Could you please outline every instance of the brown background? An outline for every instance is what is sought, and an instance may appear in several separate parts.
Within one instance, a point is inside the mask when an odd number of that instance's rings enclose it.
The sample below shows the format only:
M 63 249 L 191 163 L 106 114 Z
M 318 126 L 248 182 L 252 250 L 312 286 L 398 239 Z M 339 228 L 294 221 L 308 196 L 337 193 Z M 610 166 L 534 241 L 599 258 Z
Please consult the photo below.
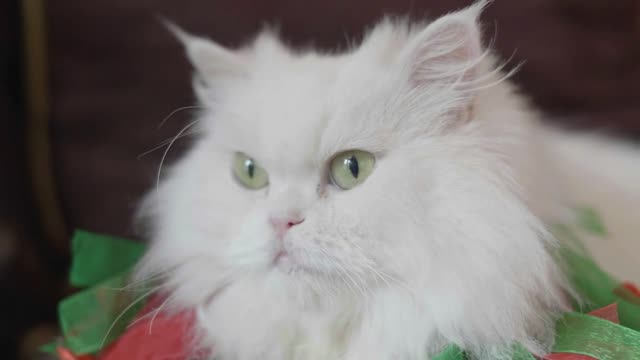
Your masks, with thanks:
M 138 159 L 139 155 L 178 132 L 189 118 L 189 111 L 178 112 L 159 130 L 156 126 L 175 108 L 194 104 L 190 88 L 190 70 L 181 49 L 156 19 L 161 14 L 192 32 L 207 35 L 225 45 L 234 46 L 249 39 L 264 23 L 278 23 L 285 40 L 295 45 L 313 43 L 322 48 L 344 47 L 348 39 L 359 39 L 363 30 L 385 14 L 408 14 L 413 17 L 436 16 L 470 3 L 462 0 L 331 0 L 327 1 L 241 0 L 121 0 L 99 1 L 68 0 L 47 2 L 45 13 L 47 36 L 50 111 L 49 124 L 51 182 L 59 203 L 45 210 L 36 205 L 42 194 L 31 190 L 33 179 L 27 163 L 32 149 L 26 141 L 29 118 L 22 85 L 21 12 L 17 0 L 0 3 L 0 28 L 2 72 L 0 102 L 0 227 L 10 229 L 14 235 L 0 249 L 15 249 L 0 266 L 0 289 L 15 296 L 2 300 L 1 308 L 11 310 L 2 330 L 3 347 L 10 349 L 33 324 L 53 319 L 56 300 L 65 293 L 64 281 L 68 256 L 64 243 L 60 246 L 44 220 L 54 212 L 61 214 L 67 230 L 76 228 L 133 237 L 132 213 L 144 190 L 152 186 L 162 149 Z M 505 58 L 513 56 L 512 64 L 526 61 L 515 79 L 539 106 L 565 125 L 602 129 L 635 139 L 640 138 L 640 2 L 636 0 L 496 0 L 484 14 L 488 37 L 495 37 L 495 48 Z M 185 144 L 183 140 L 170 153 L 175 156 Z
M 156 131 L 157 124 L 174 108 L 194 104 L 189 86 L 189 68 L 178 45 L 156 21 L 155 15 L 166 16 L 193 32 L 207 35 L 226 45 L 236 45 L 257 31 L 264 22 L 278 22 L 285 38 L 293 44 L 313 43 L 326 48 L 344 45 L 346 40 L 359 36 L 364 28 L 387 13 L 435 16 L 469 3 L 465 1 L 372 0 L 298 1 L 225 0 L 211 1 L 108 1 L 97 7 L 95 1 L 62 1 L 49 8 L 53 112 L 52 119 L 56 165 L 64 211 L 73 226 L 130 235 L 130 214 L 141 192 L 148 187 L 162 150 L 139 161 L 136 156 L 177 132 L 188 116 L 188 112 L 175 116 L 163 131 Z M 570 116 L 573 121 L 640 133 L 640 12 L 637 1 L 541 0 L 514 1 L 498 0 L 488 10 L 485 17 L 488 35 L 496 34 L 496 47 L 504 57 L 514 56 L 513 63 L 526 62 L 517 79 L 539 104 L 549 111 Z

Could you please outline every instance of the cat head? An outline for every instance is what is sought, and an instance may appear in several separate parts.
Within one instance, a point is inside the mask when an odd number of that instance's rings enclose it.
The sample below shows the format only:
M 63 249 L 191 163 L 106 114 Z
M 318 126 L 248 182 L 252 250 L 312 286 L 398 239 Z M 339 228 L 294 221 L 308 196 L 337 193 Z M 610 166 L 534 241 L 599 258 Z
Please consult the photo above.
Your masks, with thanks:
M 547 295 L 537 296 L 553 287 L 553 265 L 547 253 L 548 238 L 542 224 L 530 212 L 515 183 L 509 156 L 518 149 L 519 138 L 496 124 L 511 116 L 521 116 L 524 112 L 482 42 L 478 18 L 484 2 L 464 10 L 452 13 L 427 24 L 409 25 L 401 21 L 382 21 L 366 36 L 361 45 L 340 55 L 290 49 L 268 30 L 247 46 L 234 51 L 171 27 L 184 46 L 195 69 L 194 87 L 203 110 L 196 120 L 197 135 L 191 150 L 166 173 L 160 185 L 146 200 L 142 210 L 151 219 L 153 243 L 141 267 L 141 274 L 165 273 L 165 283 L 182 306 L 205 306 L 227 287 L 249 280 L 262 288 L 272 287 L 305 304 L 311 299 L 347 299 L 352 302 L 363 301 L 382 289 L 403 288 L 434 312 L 433 317 L 447 337 L 469 338 L 454 332 L 462 321 L 468 329 L 483 328 L 490 322 L 512 329 L 512 323 L 532 319 Z M 520 303 L 509 319 L 499 315 L 505 302 Z M 474 323 L 466 318 L 481 306 L 487 312 Z

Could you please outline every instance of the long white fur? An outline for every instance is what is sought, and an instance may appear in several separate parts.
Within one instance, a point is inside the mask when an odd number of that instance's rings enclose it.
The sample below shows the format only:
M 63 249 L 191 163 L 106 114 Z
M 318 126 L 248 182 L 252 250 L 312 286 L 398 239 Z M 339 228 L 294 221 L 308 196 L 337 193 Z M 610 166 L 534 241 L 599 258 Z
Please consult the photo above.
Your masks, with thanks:
M 445 16 L 425 26 L 384 20 L 366 37 L 361 46 L 343 54 L 323 54 L 309 50 L 296 52 L 282 45 L 273 33 L 265 32 L 246 48 L 233 51 L 175 29 L 198 72 L 194 83 L 203 111 L 197 124 L 199 133 L 190 152 L 174 165 L 143 203 L 142 213 L 149 221 L 153 243 L 139 270 L 140 279 L 159 274 L 173 309 L 198 309 L 199 340 L 224 360 L 427 359 L 452 342 L 481 359 L 508 358 L 516 342 L 541 355 L 551 347 L 554 320 L 565 308 L 566 283 L 551 254 L 556 245 L 546 226 L 569 219 L 569 208 L 582 203 L 610 210 L 617 200 L 636 207 L 640 180 L 639 151 L 601 140 L 560 133 L 543 126 L 499 70 L 482 43 L 478 17 L 486 1 Z M 332 155 L 347 149 L 362 149 L 377 154 L 376 168 L 364 184 L 345 192 L 328 182 L 327 163 Z M 250 155 L 269 172 L 269 187 L 259 191 L 245 189 L 232 179 L 231 160 L 236 150 Z M 277 244 L 268 216 L 302 213 L 306 221 L 290 229 L 283 241 L 290 258 L 274 267 Z M 613 223 L 621 213 L 632 217 L 631 207 L 604 216 Z M 614 189 L 617 196 L 613 200 L 597 189 Z

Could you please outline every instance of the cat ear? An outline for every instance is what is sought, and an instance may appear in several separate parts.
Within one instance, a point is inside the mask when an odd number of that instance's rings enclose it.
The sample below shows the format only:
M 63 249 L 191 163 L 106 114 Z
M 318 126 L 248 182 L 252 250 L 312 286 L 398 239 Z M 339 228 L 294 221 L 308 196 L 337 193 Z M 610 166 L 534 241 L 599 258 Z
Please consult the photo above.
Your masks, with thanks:
M 446 15 L 434 21 L 418 34 L 409 45 L 406 56 L 409 62 L 410 80 L 413 85 L 418 86 L 431 84 L 448 85 L 462 84 L 471 82 L 479 76 L 477 66 L 483 55 L 479 17 L 483 9 L 489 1 L 480 1 L 475 4 L 463 10 Z
M 161 20 L 168 29 L 182 44 L 185 48 L 188 57 L 200 78 L 206 84 L 210 85 L 211 82 L 222 77 L 237 76 L 243 75 L 246 71 L 245 58 L 239 54 L 205 38 L 192 35 L 183 30 L 173 23 L 165 19 Z

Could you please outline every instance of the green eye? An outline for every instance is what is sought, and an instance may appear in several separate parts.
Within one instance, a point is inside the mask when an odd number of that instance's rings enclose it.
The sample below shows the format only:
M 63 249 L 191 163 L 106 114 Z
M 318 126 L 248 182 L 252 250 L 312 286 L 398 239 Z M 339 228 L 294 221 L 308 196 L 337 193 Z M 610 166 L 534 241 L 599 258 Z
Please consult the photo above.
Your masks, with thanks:
M 332 181 L 341 188 L 347 190 L 352 188 L 364 182 L 373 170 L 375 163 L 375 157 L 371 153 L 359 150 L 350 150 L 338 154 L 331 160 L 330 167 L 330 173 Z
M 236 153 L 233 162 L 233 172 L 236 179 L 244 186 L 250 189 L 258 189 L 263 188 L 268 185 L 268 175 L 266 171 L 256 163 L 253 159 L 242 153 Z

